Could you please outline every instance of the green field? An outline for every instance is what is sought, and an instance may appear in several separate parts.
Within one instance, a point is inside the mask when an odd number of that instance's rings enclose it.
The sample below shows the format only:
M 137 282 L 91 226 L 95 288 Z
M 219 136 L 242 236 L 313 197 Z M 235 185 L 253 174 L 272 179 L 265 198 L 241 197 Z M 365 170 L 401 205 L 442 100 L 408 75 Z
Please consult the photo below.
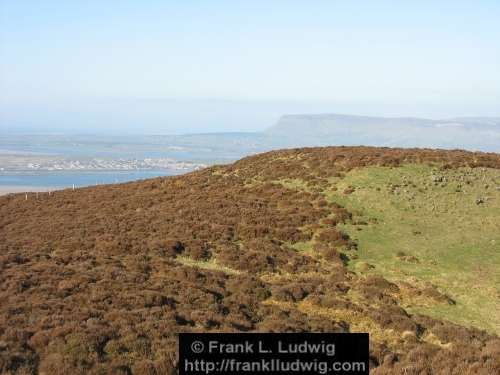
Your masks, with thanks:
M 500 170 L 481 168 L 440 169 L 434 166 L 419 164 L 393 168 L 375 166 L 351 170 L 343 179 L 332 179 L 331 184 L 324 192 L 328 199 L 339 203 L 355 214 L 352 221 L 341 226 L 358 244 L 358 250 L 347 251 L 349 268 L 359 274 L 380 274 L 399 285 L 405 282 L 421 288 L 432 285 L 456 303 L 440 303 L 422 298 L 405 300 L 408 311 L 448 320 L 466 326 L 472 326 L 500 334 L 500 234 Z M 355 188 L 349 195 L 343 192 L 349 187 Z

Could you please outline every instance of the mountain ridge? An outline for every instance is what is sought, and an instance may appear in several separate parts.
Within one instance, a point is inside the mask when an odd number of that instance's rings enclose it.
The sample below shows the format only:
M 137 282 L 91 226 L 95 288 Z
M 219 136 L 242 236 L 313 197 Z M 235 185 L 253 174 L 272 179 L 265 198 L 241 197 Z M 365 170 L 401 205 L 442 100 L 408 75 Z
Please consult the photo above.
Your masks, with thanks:
M 284 142 L 298 146 L 357 145 L 400 147 L 427 147 L 434 148 L 478 150 L 500 152 L 500 118 L 470 117 L 463 117 L 439 120 L 435 120 L 412 117 L 379 117 L 327 114 L 298 114 L 282 116 L 278 122 L 266 130 L 265 134 L 270 137 L 278 137 Z

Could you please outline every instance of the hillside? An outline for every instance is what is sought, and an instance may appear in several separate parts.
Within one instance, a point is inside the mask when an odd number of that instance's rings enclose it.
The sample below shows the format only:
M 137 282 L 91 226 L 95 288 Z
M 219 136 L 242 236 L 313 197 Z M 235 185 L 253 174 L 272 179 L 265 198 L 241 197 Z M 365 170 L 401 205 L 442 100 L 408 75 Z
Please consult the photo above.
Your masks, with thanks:
M 429 147 L 450 149 L 454 148 L 500 152 L 500 118 L 476 117 L 470 117 L 436 120 L 408 117 L 391 118 L 332 114 L 305 114 L 301 115 L 283 115 L 276 124 L 267 130 L 266 135 L 277 138 L 275 142 L 287 143 L 297 145 L 357 145 L 384 146 Z
M 175 374 L 177 333 L 195 331 L 370 332 L 370 363 L 373 374 L 489 374 L 500 373 L 500 274 L 500 154 L 470 152 L 360 147 L 329 147 L 274 151 L 243 159 L 231 165 L 211 167 L 185 175 L 123 184 L 27 195 L 21 194 L 0 197 L 0 373 L 81 374 Z

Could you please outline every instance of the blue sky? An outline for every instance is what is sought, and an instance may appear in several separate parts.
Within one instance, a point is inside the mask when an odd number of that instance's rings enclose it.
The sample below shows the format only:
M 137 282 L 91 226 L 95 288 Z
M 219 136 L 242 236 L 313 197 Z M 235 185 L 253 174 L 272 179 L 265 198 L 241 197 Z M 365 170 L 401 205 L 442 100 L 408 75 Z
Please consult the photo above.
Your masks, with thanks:
M 496 1 L 285 1 L 126 1 L 62 1 L 0 0 L 0 129 L 68 130 L 73 129 L 171 133 L 175 132 L 261 129 L 272 124 L 281 113 L 328 112 L 373 115 L 443 117 L 479 115 L 500 116 L 500 2 Z

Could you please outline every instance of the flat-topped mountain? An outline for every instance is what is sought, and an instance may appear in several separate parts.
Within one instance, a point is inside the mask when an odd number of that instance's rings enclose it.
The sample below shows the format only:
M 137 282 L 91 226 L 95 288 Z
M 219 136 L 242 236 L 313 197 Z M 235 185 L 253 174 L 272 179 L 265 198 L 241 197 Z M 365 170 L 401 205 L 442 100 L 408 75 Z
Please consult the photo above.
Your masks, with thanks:
M 357 145 L 361 144 L 377 146 L 388 146 L 401 145 L 409 147 L 461 148 L 500 152 L 500 118 L 490 117 L 470 117 L 435 120 L 406 117 L 393 118 L 329 114 L 299 115 L 286 115 L 281 118 L 278 123 L 267 130 L 267 134 L 297 142 L 299 139 L 303 144 L 338 145 Z
M 176 374 L 177 332 L 369 332 L 371 373 L 493 374 L 500 372 L 500 317 L 493 312 L 500 310 L 500 155 L 491 153 L 362 147 L 327 147 L 275 151 L 248 157 L 228 166 L 215 166 L 181 176 L 154 179 L 137 182 L 44 193 L 19 194 L 0 197 L 0 373 L 39 374 Z

